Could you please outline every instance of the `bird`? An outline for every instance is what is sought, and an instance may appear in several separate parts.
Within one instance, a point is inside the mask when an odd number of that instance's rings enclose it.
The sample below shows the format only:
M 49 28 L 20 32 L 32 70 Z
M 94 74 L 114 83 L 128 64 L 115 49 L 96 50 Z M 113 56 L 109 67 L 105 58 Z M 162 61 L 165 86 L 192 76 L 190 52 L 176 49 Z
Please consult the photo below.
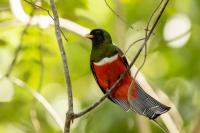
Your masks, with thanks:
M 103 93 L 106 93 L 111 87 L 120 77 L 124 72 L 128 71 L 128 72 L 125 76 L 116 87 L 110 94 L 108 97 L 111 101 L 123 108 L 126 112 L 130 110 L 134 111 L 141 115 L 145 116 L 152 120 L 156 119 L 159 116 L 169 111 L 171 108 L 167 106 L 158 101 L 144 91 L 140 84 L 137 82 L 128 70 L 129 69 L 129 65 L 127 60 L 123 53 L 117 46 L 113 44 L 112 39 L 110 35 L 106 30 L 102 29 L 92 29 L 89 34 L 88 34 L 84 36 L 92 41 L 92 48 L 90 56 L 90 67 L 94 77 L 96 81 Z M 128 101 L 128 90 L 132 81 L 136 81 L 135 82 L 132 94 L 130 94 L 132 98 Z

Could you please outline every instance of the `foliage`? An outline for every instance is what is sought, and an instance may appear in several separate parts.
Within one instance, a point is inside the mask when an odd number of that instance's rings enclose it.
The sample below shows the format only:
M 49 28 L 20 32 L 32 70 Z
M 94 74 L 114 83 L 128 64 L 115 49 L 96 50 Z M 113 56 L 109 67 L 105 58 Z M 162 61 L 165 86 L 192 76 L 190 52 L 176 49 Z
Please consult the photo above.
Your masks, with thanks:
M 150 83 L 154 88 L 163 90 L 175 104 L 179 111 L 183 120 L 183 125 L 182 130 L 188 133 L 193 132 L 198 125 L 200 106 L 199 98 L 200 94 L 199 88 L 200 84 L 200 62 L 198 58 L 200 53 L 199 36 L 198 32 L 200 28 L 199 22 L 199 18 L 200 7 L 199 0 L 188 1 L 176 0 L 170 2 L 149 44 L 149 48 L 148 57 L 142 71 Z M 20 39 L 25 25 L 16 19 L 7 0 L 0 0 L 0 75 L 5 75 L 14 56 L 15 50 L 22 43 L 22 48 L 10 76 L 16 77 L 27 83 L 35 91 L 39 91 L 54 108 L 64 122 L 67 100 L 63 70 L 61 59 L 56 40 L 53 26 L 43 29 L 38 26 L 29 26 L 21 42 Z M 93 28 L 101 27 L 106 29 L 112 34 L 114 42 L 117 42 L 119 34 L 125 35 L 123 43 L 119 45 L 121 49 L 126 49 L 132 40 L 138 37 L 144 32 L 144 28 L 152 11 L 160 0 L 146 0 L 145 2 L 140 0 L 124 0 L 108 1 L 117 12 L 121 11 L 114 7 L 120 6 L 122 9 L 121 13 L 127 24 L 121 22 L 106 6 L 103 0 L 76 0 L 72 1 L 66 0 L 57 0 L 56 2 L 59 13 L 61 17 L 71 20 L 86 27 Z M 46 132 L 50 133 L 59 132 L 61 131 L 44 107 L 36 101 L 29 91 L 13 84 L 6 78 L 0 80 L 0 132 L 7 133 L 14 132 L 19 133 Z M 89 61 L 91 45 L 89 41 L 69 31 L 63 30 L 69 41 L 64 42 L 69 64 L 69 68 L 72 81 L 72 85 L 75 98 L 75 112 L 86 107 L 96 101 L 102 94 L 94 80 L 90 71 Z M 75 133 L 103 133 L 140 132 L 139 119 L 134 113 L 130 112 L 126 113 L 120 108 L 108 101 L 107 101 L 98 108 L 82 118 L 74 121 L 74 125 L 72 131 Z M 189 17 L 192 27 L 189 32 L 190 37 L 184 46 L 178 48 L 170 47 L 169 42 L 163 36 L 164 28 L 169 19 L 176 14 L 183 14 Z M 151 132 L 162 132 L 159 128 L 147 120 L 143 120 L 150 124 Z M 24 8 L 27 13 L 31 12 L 32 6 L 23 1 L 22 3 Z M 43 8 L 50 9 L 49 1 L 45 0 L 40 2 Z M 134 46 L 128 53 L 128 57 L 132 59 L 137 46 Z M 37 9 L 36 14 L 48 15 L 45 11 Z M 116 27 L 123 27 L 125 30 L 118 33 Z M 37 112 L 35 117 L 31 114 L 32 110 Z M 35 126 L 34 119 L 39 122 L 39 126 Z M 135 30 L 127 29 L 132 24 Z M 149 128 L 147 124 L 142 128 Z

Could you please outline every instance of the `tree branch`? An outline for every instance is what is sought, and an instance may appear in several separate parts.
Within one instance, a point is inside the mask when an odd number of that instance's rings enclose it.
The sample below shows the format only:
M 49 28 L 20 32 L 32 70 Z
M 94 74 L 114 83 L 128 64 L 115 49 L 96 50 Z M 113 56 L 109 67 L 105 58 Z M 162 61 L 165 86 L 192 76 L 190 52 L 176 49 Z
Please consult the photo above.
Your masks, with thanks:
M 82 116 L 83 115 L 84 115 L 92 110 L 102 103 L 105 99 L 107 97 L 116 89 L 116 87 L 124 78 L 129 72 L 133 65 L 135 63 L 139 56 L 142 50 L 146 44 L 153 32 L 163 12 L 168 2 L 168 0 L 165 5 L 164 4 L 163 8 L 158 16 L 158 17 L 155 22 L 151 29 L 145 38 L 144 41 L 143 45 L 142 45 L 136 54 L 136 55 L 132 61 L 131 62 L 126 72 L 122 74 L 118 80 L 113 84 L 109 90 L 110 91 L 105 92 L 107 93 L 95 103 L 84 110 L 74 115 L 74 118 L 77 118 Z M 139 71 L 139 68 L 136 73 L 136 75 Z M 142 39 L 138 40 L 141 41 L 141 40 Z M 133 90 L 128 90 L 131 91 Z
M 134 63 L 135 63 L 143 49 L 145 46 L 145 54 L 144 59 L 141 65 L 136 72 L 134 76 L 134 78 L 136 78 L 138 73 L 143 66 L 145 62 L 147 55 L 147 43 L 151 36 L 156 26 L 160 19 L 160 18 L 164 11 L 167 5 L 169 0 L 166 0 L 166 1 L 163 6 L 161 10 L 152 27 L 149 32 L 148 34 L 149 26 L 150 24 L 154 15 L 157 11 L 161 5 L 163 1 L 164 0 L 161 0 L 161 1 L 154 11 L 153 12 L 147 24 L 146 29 L 144 41 L 142 45 L 136 54 L 133 60 L 131 61 L 130 66 L 131 68 Z M 135 81 L 134 79 L 131 83 L 131 84 L 128 91 L 128 101 L 131 101 L 131 98 L 135 83 Z
M 118 84 L 122 81 L 129 72 L 131 68 L 130 66 L 125 73 L 121 74 L 119 79 L 115 82 L 105 94 L 105 95 L 92 105 L 90 106 L 84 110 L 76 114 L 74 114 L 74 118 L 77 118 L 82 116 L 94 109 L 104 101 L 116 88 Z
M 74 116 L 73 109 L 73 98 L 71 82 L 68 66 L 67 62 L 67 58 L 66 56 L 64 47 L 61 36 L 60 27 L 59 19 L 56 7 L 54 1 L 55 0 L 50 0 L 50 3 L 52 10 L 54 18 L 55 28 L 56 36 L 60 51 L 60 52 L 62 59 L 64 70 L 65 78 L 67 86 L 68 102 L 68 111 L 66 115 L 66 119 L 65 124 L 64 133 L 69 133 L 70 131 L 70 126 L 71 122 L 73 119 L 73 114 Z

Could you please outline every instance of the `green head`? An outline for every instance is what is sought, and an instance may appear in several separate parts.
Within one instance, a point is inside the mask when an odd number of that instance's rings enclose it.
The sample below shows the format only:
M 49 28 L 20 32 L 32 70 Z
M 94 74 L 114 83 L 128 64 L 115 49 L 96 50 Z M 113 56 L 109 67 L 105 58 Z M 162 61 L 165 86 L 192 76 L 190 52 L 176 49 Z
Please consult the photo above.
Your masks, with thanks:
M 90 32 L 90 33 L 86 35 L 86 39 L 87 38 L 91 39 L 92 43 L 91 60 L 96 62 L 102 59 L 102 58 L 109 57 L 114 56 L 112 55 L 116 54 L 116 50 L 114 45 L 112 44 L 112 40 L 110 34 L 106 31 L 102 29 L 95 29 Z
M 106 31 L 102 29 L 94 29 L 89 33 L 91 34 L 86 35 L 86 37 L 92 40 L 92 44 L 94 47 L 102 44 L 112 44 L 112 40 L 110 34 Z

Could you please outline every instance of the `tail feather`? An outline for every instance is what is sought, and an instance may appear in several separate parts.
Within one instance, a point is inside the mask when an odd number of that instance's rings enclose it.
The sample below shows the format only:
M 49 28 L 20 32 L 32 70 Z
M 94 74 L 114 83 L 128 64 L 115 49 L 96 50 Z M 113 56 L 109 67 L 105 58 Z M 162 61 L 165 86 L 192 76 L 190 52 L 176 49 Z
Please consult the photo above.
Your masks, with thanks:
M 164 113 L 165 113 L 170 110 L 170 107 L 167 106 L 159 102 L 155 99 L 149 95 L 141 88 L 139 84 L 137 84 L 137 98 L 133 99 L 130 103 L 130 105 L 131 109 L 142 115 L 146 116 L 150 119 L 155 119 L 160 115 Z

